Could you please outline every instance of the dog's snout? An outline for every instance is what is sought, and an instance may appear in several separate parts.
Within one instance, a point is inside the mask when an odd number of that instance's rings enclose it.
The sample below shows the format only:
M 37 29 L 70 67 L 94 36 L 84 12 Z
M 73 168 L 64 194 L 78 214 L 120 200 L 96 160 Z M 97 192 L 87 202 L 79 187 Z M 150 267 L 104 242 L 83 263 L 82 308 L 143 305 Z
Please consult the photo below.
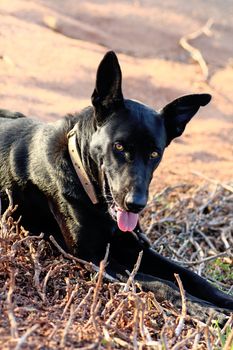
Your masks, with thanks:
M 135 213 L 139 213 L 146 205 L 147 201 L 147 196 L 131 195 L 130 194 L 126 196 L 125 201 L 125 205 L 128 211 Z

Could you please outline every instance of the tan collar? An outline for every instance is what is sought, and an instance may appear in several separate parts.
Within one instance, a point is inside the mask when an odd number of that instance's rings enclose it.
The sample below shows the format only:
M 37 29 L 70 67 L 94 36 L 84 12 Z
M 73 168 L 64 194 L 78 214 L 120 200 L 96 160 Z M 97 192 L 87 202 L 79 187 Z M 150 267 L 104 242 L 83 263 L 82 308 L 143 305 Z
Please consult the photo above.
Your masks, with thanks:
M 76 135 L 76 127 L 75 127 L 67 134 L 68 142 L 68 148 L 70 157 L 73 165 L 82 185 L 85 191 L 89 197 L 93 204 L 97 204 L 98 202 L 97 196 L 96 196 L 94 187 L 89 178 L 83 166 L 78 149 L 77 150 Z

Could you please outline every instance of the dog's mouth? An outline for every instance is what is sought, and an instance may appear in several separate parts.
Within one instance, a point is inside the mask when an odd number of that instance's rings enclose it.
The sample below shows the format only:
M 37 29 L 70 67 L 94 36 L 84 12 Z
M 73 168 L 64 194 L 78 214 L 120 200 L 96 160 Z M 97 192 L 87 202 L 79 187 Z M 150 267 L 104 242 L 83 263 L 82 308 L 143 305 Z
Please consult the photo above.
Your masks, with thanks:
M 113 192 L 110 185 L 107 177 L 106 174 L 103 174 L 103 193 L 106 200 L 108 204 L 108 210 L 112 218 L 116 221 L 118 226 L 121 231 L 125 232 L 129 231 L 133 231 L 138 223 L 139 215 L 138 213 L 134 213 L 124 209 L 120 206 L 114 198 Z

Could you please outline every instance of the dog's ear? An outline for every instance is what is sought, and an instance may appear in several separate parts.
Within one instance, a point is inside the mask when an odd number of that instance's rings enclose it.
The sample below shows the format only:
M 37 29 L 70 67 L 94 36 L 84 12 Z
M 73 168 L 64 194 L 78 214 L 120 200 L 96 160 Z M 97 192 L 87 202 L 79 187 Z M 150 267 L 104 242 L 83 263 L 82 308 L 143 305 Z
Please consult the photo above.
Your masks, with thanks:
M 112 51 L 108 51 L 100 63 L 97 72 L 96 81 L 96 85 L 94 91 L 92 95 L 92 103 L 95 109 L 98 124 L 101 123 L 105 118 L 110 109 L 116 108 L 123 103 L 123 98 L 121 86 L 122 82 L 122 75 L 119 63 L 116 54 Z
M 186 125 L 196 113 L 199 110 L 200 106 L 204 106 L 209 103 L 211 99 L 211 95 L 207 94 L 194 94 L 190 95 L 187 95 L 179 98 L 170 103 L 164 107 L 160 113 L 161 113 L 164 119 L 167 136 L 167 144 L 168 146 L 173 139 L 181 135 L 185 129 Z

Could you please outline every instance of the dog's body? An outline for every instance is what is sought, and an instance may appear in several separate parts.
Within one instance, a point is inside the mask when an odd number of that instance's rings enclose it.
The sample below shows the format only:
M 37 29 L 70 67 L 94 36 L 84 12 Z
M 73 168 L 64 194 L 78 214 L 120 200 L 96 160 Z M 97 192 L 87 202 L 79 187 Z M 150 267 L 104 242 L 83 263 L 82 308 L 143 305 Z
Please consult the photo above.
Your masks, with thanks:
M 75 255 L 98 264 L 105 254 L 107 244 L 110 243 L 110 252 L 107 270 L 112 276 L 126 275 L 124 270 L 131 270 L 137 259 L 139 252 L 143 249 L 143 257 L 137 277 L 142 283 L 152 289 L 155 281 L 160 279 L 172 287 L 175 282 L 174 273 L 179 273 L 186 290 L 192 299 L 207 305 L 233 310 L 233 299 L 215 288 L 194 273 L 164 258 L 151 249 L 148 242 L 144 239 L 137 221 L 139 212 L 145 207 L 148 196 L 148 188 L 154 171 L 161 159 L 164 150 L 173 138 L 181 135 L 189 121 L 201 106 L 209 102 L 210 96 L 206 94 L 185 96 L 172 102 L 161 111 L 157 112 L 138 102 L 124 99 L 121 90 L 121 71 L 115 54 L 111 52 L 105 56 L 98 69 L 96 85 L 92 98 L 92 106 L 77 114 L 68 116 L 54 123 L 46 124 L 23 116 L 19 113 L 0 111 L 0 194 L 4 211 L 7 206 L 6 188 L 11 190 L 15 204 L 19 204 L 15 215 L 22 215 L 22 225 L 31 232 L 53 234 L 60 242 L 64 241 L 67 249 Z M 73 165 L 71 156 L 68 149 L 68 135 L 73 128 L 76 137 L 77 147 L 84 168 L 93 186 L 98 203 L 93 204 L 82 185 Z M 135 231 L 134 236 L 130 231 Z

